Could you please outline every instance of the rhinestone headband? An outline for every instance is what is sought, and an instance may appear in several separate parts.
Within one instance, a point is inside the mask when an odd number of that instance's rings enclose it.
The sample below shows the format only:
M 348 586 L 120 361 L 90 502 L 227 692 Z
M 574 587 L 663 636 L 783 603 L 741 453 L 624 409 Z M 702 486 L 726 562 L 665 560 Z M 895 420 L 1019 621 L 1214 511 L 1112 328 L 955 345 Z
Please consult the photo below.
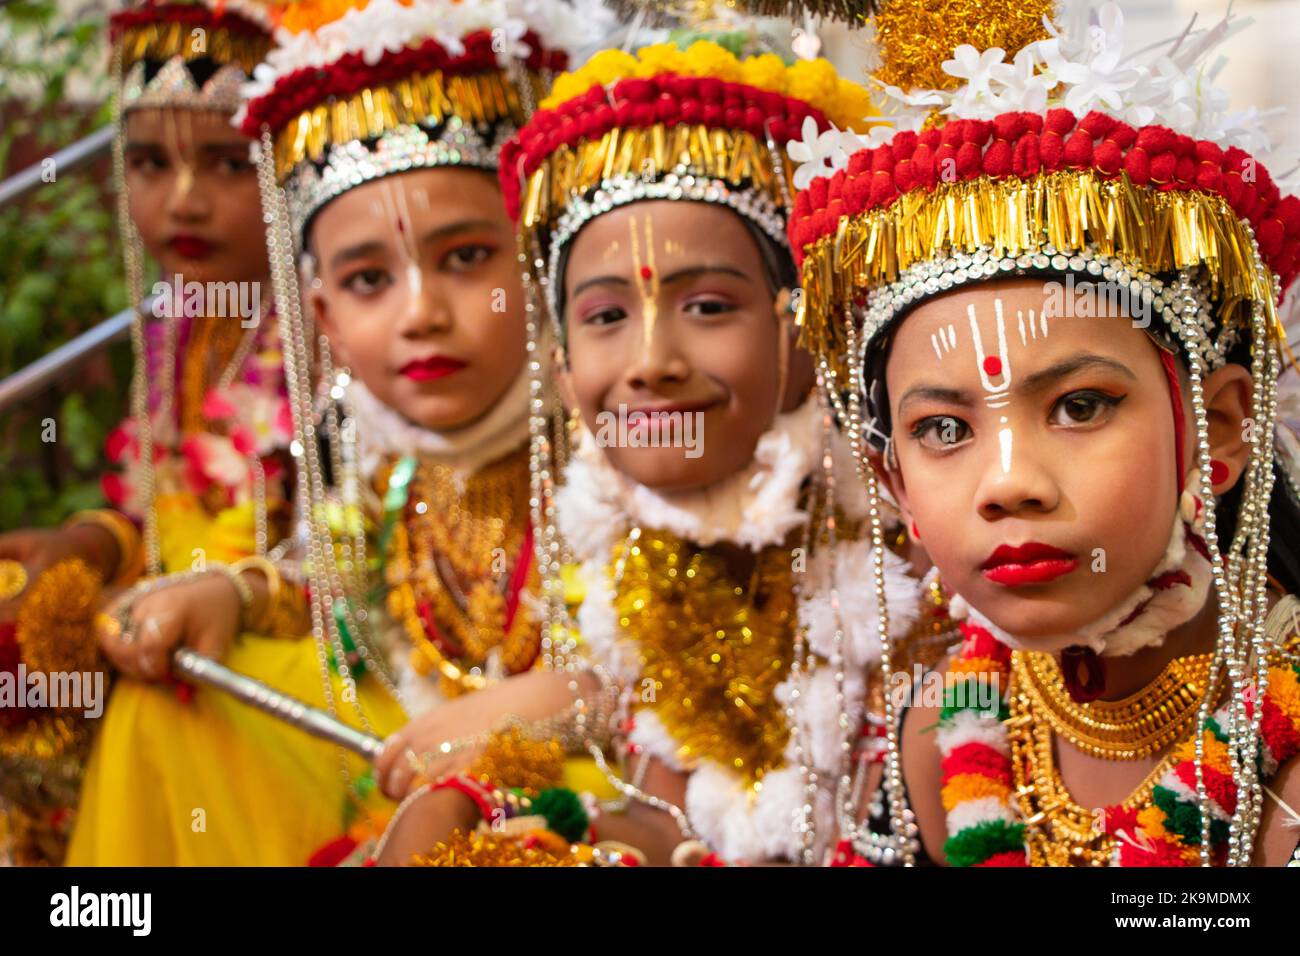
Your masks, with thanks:
M 879 448 L 889 440 L 878 425 L 876 382 L 867 381 L 866 364 L 871 348 L 882 341 L 882 335 L 899 317 L 934 296 L 968 284 L 1032 275 L 1054 280 L 1075 274 L 1089 283 L 1107 282 L 1154 318 L 1172 335 L 1187 355 L 1196 354 L 1210 371 L 1222 366 L 1241 335 L 1235 326 L 1222 329 L 1216 339 L 1213 334 L 1216 325 L 1209 287 L 1199 267 L 1179 270 L 1170 282 L 1090 247 L 1067 256 L 1048 243 L 1037 254 L 997 255 L 985 248 L 915 264 L 902 272 L 897 280 L 871 291 L 864 307 L 854 307 L 854 320 L 860 323 L 857 354 L 852 357 L 850 376 L 859 380 L 848 384 L 867 398 L 870 413 L 865 436 Z M 1016 326 L 1022 339 L 1038 337 L 1031 318 L 1028 326 L 1022 321 Z
M 560 268 L 566 246 L 588 222 L 604 213 L 639 201 L 660 200 L 685 200 L 726 206 L 752 222 L 780 248 L 788 249 L 784 215 L 773 198 L 761 189 L 737 187 L 721 179 L 695 174 L 687 164 L 680 164 L 660 179 L 647 180 L 635 175 L 623 175 L 603 180 L 595 191 L 569 200 L 547 240 L 549 246 L 546 290 L 553 323 L 560 324 L 559 300 Z
M 146 63 L 140 60 L 132 66 L 124 78 L 121 96 L 123 113 L 142 108 L 211 110 L 234 114 L 240 104 L 240 88 L 247 80 L 247 76 L 237 64 L 222 65 L 206 82 L 199 86 L 182 56 L 175 56 L 167 60 L 153 77 L 146 81 Z
M 515 125 L 505 120 L 472 124 L 451 113 L 445 123 L 430 127 L 414 124 L 404 124 L 387 130 L 372 140 L 353 140 L 329 146 L 323 162 L 303 161 L 295 166 L 284 184 L 294 235 L 301 244 L 305 239 L 306 230 L 315 214 L 326 204 L 349 190 L 368 182 L 408 170 L 451 166 L 496 171 L 501 145 L 517 131 Z

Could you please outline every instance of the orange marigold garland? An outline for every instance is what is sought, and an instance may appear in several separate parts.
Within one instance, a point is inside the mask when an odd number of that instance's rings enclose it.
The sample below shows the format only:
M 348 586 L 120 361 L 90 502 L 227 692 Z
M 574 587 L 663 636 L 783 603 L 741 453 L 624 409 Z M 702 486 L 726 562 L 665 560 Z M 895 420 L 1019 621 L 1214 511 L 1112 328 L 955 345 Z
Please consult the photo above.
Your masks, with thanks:
M 83 764 L 91 739 L 90 728 L 80 709 L 0 705 L 0 796 L 11 804 L 5 815 L 7 849 L 17 863 L 60 863 L 71 827 L 70 806 L 75 803 Z M 80 674 L 82 681 L 91 680 L 104 668 L 91 627 L 101 590 L 100 576 L 80 559 L 68 559 L 44 571 L 29 588 L 16 620 L 0 626 L 0 680 L 19 692 L 18 704 L 33 676 L 40 674 L 49 688 L 51 674 Z

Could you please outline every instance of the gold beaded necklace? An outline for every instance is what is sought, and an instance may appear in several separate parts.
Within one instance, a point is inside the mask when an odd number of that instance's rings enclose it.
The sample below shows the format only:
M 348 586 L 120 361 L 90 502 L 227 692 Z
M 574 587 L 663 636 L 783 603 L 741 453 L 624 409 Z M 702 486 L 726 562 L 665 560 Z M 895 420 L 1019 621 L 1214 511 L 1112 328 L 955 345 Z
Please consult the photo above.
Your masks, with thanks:
M 438 673 L 442 691 L 450 696 L 483 686 L 493 659 L 507 675 L 521 672 L 534 664 L 540 645 L 540 629 L 519 602 L 525 591 L 537 592 L 538 576 L 527 543 L 529 476 L 525 448 L 491 464 L 465 479 L 444 465 L 420 463 L 412 479 L 402 519 L 394 524 L 386 553 L 385 579 L 389 587 L 388 608 L 412 642 L 411 664 L 420 674 Z M 520 561 L 529 563 L 522 588 L 517 578 Z M 386 487 L 392 472 L 391 466 L 380 477 L 380 488 Z M 516 586 L 516 608 L 511 618 L 508 603 Z
M 1042 652 L 1024 651 L 1013 654 L 1012 663 L 1015 680 L 1034 705 L 1034 710 L 1052 730 L 1089 755 L 1109 760 L 1140 760 L 1159 752 L 1188 734 L 1210 684 L 1213 653 L 1174 658 L 1150 684 L 1122 700 L 1079 703 L 1071 699 L 1054 656 Z

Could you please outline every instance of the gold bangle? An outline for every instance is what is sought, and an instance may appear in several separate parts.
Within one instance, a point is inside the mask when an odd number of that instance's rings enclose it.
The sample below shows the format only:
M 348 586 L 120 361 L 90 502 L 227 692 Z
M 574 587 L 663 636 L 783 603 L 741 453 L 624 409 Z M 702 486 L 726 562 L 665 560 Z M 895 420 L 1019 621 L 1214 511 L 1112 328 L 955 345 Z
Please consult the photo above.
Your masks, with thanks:
M 250 556 L 236 562 L 230 567 L 238 573 L 245 571 L 258 571 L 263 575 L 267 583 L 268 594 L 264 609 L 257 619 L 245 622 L 249 630 L 270 637 L 299 637 L 311 628 L 304 591 L 291 579 L 286 583 L 275 563 L 262 556 Z
M 96 509 L 76 512 L 63 523 L 65 530 L 81 525 L 95 525 L 111 533 L 119 548 L 119 558 L 115 572 L 105 584 L 112 585 L 126 585 L 135 581 L 144 572 L 145 556 L 141 536 L 135 525 L 124 515 L 111 509 Z
M 230 565 L 230 570 L 237 575 L 247 571 L 260 571 L 266 580 L 268 591 L 268 607 L 273 606 L 279 597 L 281 585 L 281 576 L 274 563 L 263 556 L 256 555 L 243 558 Z

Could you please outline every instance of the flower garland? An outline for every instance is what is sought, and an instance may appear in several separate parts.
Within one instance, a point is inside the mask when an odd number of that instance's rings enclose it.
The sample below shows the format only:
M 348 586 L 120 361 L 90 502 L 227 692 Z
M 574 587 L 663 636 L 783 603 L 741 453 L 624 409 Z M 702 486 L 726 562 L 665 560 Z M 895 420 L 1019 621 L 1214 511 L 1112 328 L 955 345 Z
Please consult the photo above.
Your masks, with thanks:
M 291 412 L 284 381 L 277 320 L 267 313 L 255 333 L 250 353 L 231 382 L 203 388 L 195 398 L 204 429 L 178 434 L 182 418 L 192 419 L 173 397 L 170 418 L 165 417 L 162 386 L 151 389 L 150 406 L 153 417 L 155 493 L 160 504 L 168 500 L 198 502 L 216 506 L 216 510 L 247 510 L 255 498 L 259 464 L 268 508 L 284 500 L 288 470 L 281 458 L 293 436 Z M 122 469 L 101 476 L 101 488 L 109 504 L 139 520 L 142 516 L 141 490 L 144 471 L 134 417 L 127 416 L 108 436 L 104 447 L 109 461 Z M 196 320 L 188 320 L 176 329 L 177 368 L 164 368 L 166 330 L 162 322 L 150 325 L 145 361 L 151 383 L 180 383 Z M 195 509 L 174 504 L 187 514 Z
M 942 800 L 947 816 L 948 838 L 943 849 L 951 866 L 1027 866 L 1024 844 L 1024 826 L 1014 805 L 1012 765 L 1007 731 L 1001 722 L 1007 717 L 1006 692 L 1009 682 L 1011 651 L 980 626 L 963 621 L 958 625 L 964 639 L 961 651 L 950 666 L 936 741 L 941 754 Z M 979 708 L 978 683 L 987 682 L 1004 690 L 997 712 L 991 714 Z
M 564 69 L 565 50 L 582 48 L 603 38 L 612 24 L 613 15 L 596 0 L 473 0 L 315 0 L 286 8 L 281 18 L 275 47 L 254 72 L 245 97 L 252 117 L 261 108 L 273 108 L 296 88 L 332 76 L 340 80 L 363 78 L 379 83 L 377 71 L 409 56 L 440 57 L 449 65 L 430 64 L 427 69 L 480 69 L 504 68 L 511 59 L 524 60 L 533 68 Z M 312 105 L 341 92 L 328 87 L 322 95 L 318 87 Z M 260 115 L 257 122 L 275 123 Z M 411 72 L 408 58 L 405 71 L 398 76 Z
M 1027 866 L 1026 825 L 1017 806 L 1009 732 L 1007 726 L 1011 651 L 980 625 L 965 621 L 958 624 L 965 640 L 950 669 L 936 740 L 941 754 L 942 792 L 948 835 L 943 851 L 952 866 Z M 1158 777 L 1149 806 L 1134 809 L 1116 805 L 1104 808 L 1104 832 L 1115 840 L 1114 866 L 1197 866 L 1200 861 L 1201 816 L 1196 795 L 1195 741 L 1190 739 L 1173 750 L 1171 765 Z M 1269 669 L 1268 689 L 1262 700 L 1262 775 L 1268 777 L 1300 750 L 1300 663 L 1287 657 Z M 1225 858 L 1229 819 L 1236 808 L 1225 724 L 1229 715 L 1226 704 L 1207 722 L 1203 745 L 1203 776 L 1210 801 L 1212 857 L 1217 864 Z M 988 680 L 1004 690 L 996 713 L 981 708 L 974 684 Z M 1255 702 L 1247 701 L 1248 714 Z
M 679 77 L 707 79 L 723 84 L 736 84 L 802 101 L 844 129 L 866 129 L 866 119 L 875 113 L 868 93 L 861 85 L 840 78 L 831 64 L 825 60 L 798 60 L 789 66 L 773 52 L 742 59 L 716 42 L 700 39 L 683 51 L 675 42 L 643 47 L 634 54 L 615 49 L 605 50 L 593 56 L 584 67 L 557 78 L 549 96 L 542 103 L 540 108 L 551 111 L 597 87 L 608 88 L 624 80 L 670 75 Z

